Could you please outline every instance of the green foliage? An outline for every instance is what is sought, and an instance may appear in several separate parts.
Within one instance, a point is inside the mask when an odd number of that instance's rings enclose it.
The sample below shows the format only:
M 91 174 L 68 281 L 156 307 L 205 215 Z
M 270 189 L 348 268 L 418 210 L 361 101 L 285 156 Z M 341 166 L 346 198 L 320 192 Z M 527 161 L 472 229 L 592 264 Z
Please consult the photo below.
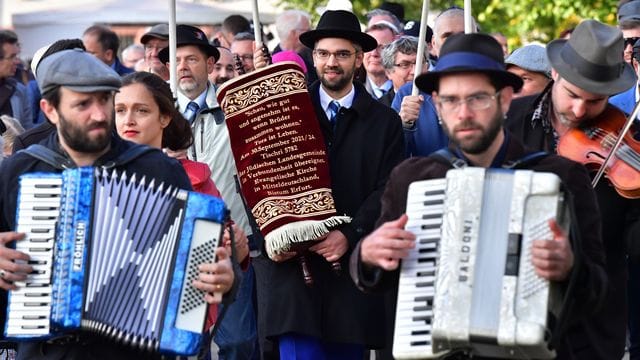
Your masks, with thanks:
M 539 41 L 545 43 L 557 37 L 560 32 L 567 28 L 575 27 L 583 19 L 592 18 L 610 24 L 615 24 L 617 0 L 472 0 L 473 13 L 484 32 L 501 32 L 509 38 L 509 43 L 512 47 L 533 41 Z M 326 4 L 328 0 L 280 0 L 282 4 L 289 8 L 303 9 L 311 13 L 316 21 L 318 17 L 315 9 Z M 419 19 L 422 7 L 422 0 L 394 0 L 405 5 L 405 19 Z M 367 11 L 380 5 L 384 0 L 352 0 L 354 11 L 362 20 Z M 464 0 L 431 0 L 430 5 L 431 11 L 438 12 L 453 5 L 463 6 Z

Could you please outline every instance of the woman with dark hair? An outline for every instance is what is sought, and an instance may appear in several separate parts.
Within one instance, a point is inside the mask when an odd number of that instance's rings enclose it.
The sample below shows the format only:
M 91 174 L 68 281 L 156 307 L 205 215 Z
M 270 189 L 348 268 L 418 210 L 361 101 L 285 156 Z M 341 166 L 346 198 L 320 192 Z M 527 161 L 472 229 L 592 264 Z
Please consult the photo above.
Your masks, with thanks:
M 184 154 L 193 141 L 193 134 L 189 123 L 175 107 L 172 94 L 168 84 L 155 74 L 144 72 L 136 72 L 126 75 L 122 80 L 122 86 L 115 96 L 115 108 L 116 128 L 119 135 L 124 139 L 140 144 L 144 144 L 154 147 L 161 148 L 171 156 L 177 158 L 182 164 L 190 180 L 195 191 L 221 197 L 210 176 L 211 172 L 207 164 L 188 160 Z M 249 251 L 247 238 L 242 230 L 234 223 L 233 228 L 235 236 L 238 259 L 244 266 L 248 260 Z M 207 326 L 211 326 L 215 320 L 215 312 L 210 311 L 207 320 Z M 229 234 L 226 229 L 224 237 L 224 245 L 231 251 Z
M 153 74 L 145 72 L 137 72 L 125 76 L 120 90 L 115 97 L 116 127 L 119 135 L 126 140 L 163 149 L 181 161 L 191 181 L 194 190 L 220 197 L 220 194 L 210 178 L 211 172 L 206 164 L 187 160 L 183 153 L 193 143 L 193 136 L 190 125 L 179 111 L 175 108 L 171 91 L 167 83 L 159 77 Z

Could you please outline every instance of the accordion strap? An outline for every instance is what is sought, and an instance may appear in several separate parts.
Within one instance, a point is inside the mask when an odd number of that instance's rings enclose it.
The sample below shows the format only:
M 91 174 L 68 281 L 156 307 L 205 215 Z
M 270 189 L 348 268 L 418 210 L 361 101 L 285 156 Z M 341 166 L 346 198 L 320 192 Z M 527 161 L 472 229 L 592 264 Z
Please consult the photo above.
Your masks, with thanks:
M 520 169 L 536 163 L 548 155 L 548 153 L 543 151 L 540 151 L 527 154 L 521 158 L 504 164 L 502 167 L 506 169 Z M 458 169 L 468 166 L 467 162 L 456 155 L 447 148 L 442 148 L 431 154 L 437 159 L 444 160 L 445 163 L 450 164 L 454 168 Z
M 77 167 L 73 161 L 50 149 L 42 145 L 38 144 L 32 144 L 28 148 L 18 151 L 27 154 L 52 166 L 57 169 L 61 170 L 73 168 Z
M 61 170 L 73 168 L 77 167 L 75 163 L 70 159 L 62 155 L 55 151 L 40 144 L 33 144 L 27 148 L 19 151 L 27 154 L 52 166 L 57 169 Z M 158 149 L 145 145 L 136 144 L 124 152 L 114 159 L 106 162 L 101 167 L 105 169 L 109 169 L 126 164 L 149 152 L 155 151 L 159 151 Z

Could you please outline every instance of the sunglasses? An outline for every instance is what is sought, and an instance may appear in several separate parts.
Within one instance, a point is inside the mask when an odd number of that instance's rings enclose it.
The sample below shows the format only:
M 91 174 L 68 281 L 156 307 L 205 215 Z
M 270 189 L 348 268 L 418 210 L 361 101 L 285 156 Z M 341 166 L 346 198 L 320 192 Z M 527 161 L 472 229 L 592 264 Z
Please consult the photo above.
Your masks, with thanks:
M 624 38 L 624 46 L 625 48 L 630 45 L 631 46 L 633 47 L 635 43 L 639 40 L 640 40 L 640 37 L 626 37 L 628 38 Z

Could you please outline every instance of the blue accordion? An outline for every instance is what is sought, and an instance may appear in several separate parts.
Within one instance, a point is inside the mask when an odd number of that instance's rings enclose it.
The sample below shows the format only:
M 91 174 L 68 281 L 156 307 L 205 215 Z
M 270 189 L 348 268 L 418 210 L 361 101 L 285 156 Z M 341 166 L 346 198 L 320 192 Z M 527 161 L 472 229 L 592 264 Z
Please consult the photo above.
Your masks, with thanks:
M 100 334 L 122 343 L 151 351 L 175 355 L 194 355 L 203 341 L 203 328 L 208 304 L 204 300 L 204 294 L 190 284 L 198 275 L 198 264 L 215 261 L 214 252 L 220 241 L 228 211 L 221 200 L 211 196 L 178 189 L 131 175 L 87 167 L 67 170 L 58 174 L 33 173 L 21 175 L 16 224 L 16 231 L 26 233 L 26 239 L 16 242 L 16 249 L 29 254 L 34 271 L 24 282 L 16 283 L 19 289 L 9 293 L 5 336 L 16 341 L 25 341 L 50 338 L 81 330 Z

